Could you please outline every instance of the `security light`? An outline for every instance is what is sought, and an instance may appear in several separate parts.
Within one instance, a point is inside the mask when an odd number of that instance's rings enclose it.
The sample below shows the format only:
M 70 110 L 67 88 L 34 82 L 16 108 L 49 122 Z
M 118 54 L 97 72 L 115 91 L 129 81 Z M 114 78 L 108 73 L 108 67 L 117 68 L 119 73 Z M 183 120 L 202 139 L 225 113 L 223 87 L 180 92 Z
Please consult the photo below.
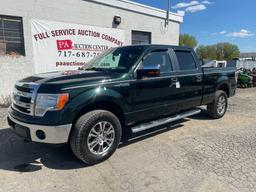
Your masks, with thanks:
M 119 16 L 114 16 L 114 22 L 116 25 L 120 25 L 122 21 L 121 17 Z

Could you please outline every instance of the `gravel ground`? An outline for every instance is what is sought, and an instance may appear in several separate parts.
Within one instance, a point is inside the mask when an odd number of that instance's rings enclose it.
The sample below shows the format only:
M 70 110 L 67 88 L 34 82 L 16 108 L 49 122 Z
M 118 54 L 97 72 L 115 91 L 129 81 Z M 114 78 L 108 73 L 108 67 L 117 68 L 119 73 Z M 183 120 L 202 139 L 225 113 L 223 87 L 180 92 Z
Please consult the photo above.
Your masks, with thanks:
M 231 192 L 251 192 L 256 191 L 256 126 L 255 121 L 256 99 L 256 88 L 243 90 L 238 90 L 236 97 L 230 98 L 229 110 L 225 117 L 219 120 L 212 120 L 208 118 L 205 112 L 182 121 L 175 125 L 169 125 L 161 132 L 135 140 L 127 144 L 123 144 L 109 160 L 96 166 L 86 167 L 74 158 L 68 147 L 55 147 L 31 143 L 25 143 L 11 132 L 5 122 L 7 109 L 0 109 L 0 191 L 7 192 L 11 191 L 28 192 L 38 191 L 42 192 L 55 191 L 61 192 L 84 191 L 110 192 L 115 191 L 150 191 L 184 191 L 188 192 L 192 191 Z

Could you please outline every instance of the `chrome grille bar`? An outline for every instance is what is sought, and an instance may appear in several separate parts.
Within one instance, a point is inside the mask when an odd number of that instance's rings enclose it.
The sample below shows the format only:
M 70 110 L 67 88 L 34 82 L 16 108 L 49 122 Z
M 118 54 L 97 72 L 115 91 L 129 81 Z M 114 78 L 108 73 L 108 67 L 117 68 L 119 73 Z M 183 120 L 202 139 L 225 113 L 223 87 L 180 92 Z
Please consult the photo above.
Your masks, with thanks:
M 13 103 L 18 106 L 22 107 L 30 111 L 31 105 L 31 103 L 26 103 L 19 101 L 15 101 L 14 99 Z
M 31 93 L 20 91 L 15 88 L 14 89 L 14 94 L 22 97 L 31 98 L 32 97 L 32 93 Z
M 15 110 L 21 113 L 33 116 L 34 114 L 35 102 L 37 91 L 40 85 L 38 84 L 32 83 L 34 82 L 28 83 L 27 83 L 20 82 L 16 83 L 13 93 L 12 103 L 13 101 L 12 108 Z

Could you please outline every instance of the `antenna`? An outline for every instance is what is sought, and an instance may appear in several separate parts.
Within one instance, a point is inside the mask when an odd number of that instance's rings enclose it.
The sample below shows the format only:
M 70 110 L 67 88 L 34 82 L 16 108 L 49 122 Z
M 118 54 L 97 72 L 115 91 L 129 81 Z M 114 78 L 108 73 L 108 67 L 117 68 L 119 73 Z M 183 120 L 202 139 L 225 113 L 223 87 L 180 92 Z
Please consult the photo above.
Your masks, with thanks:
M 171 0 L 168 0 L 168 3 L 167 14 L 165 22 L 165 26 L 166 28 L 169 24 L 169 20 L 171 5 Z

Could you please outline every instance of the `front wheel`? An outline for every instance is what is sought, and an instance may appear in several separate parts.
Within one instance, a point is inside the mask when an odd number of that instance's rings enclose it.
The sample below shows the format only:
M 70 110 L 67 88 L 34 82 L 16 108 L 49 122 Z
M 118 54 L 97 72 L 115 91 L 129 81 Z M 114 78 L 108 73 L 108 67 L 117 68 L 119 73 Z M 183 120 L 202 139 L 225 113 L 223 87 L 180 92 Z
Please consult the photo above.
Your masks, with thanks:
M 119 120 L 113 113 L 103 110 L 96 110 L 91 112 L 87 113 L 79 118 L 76 123 L 71 133 L 70 142 L 72 151 L 76 157 L 88 165 L 92 165 L 103 161 L 109 158 L 115 151 L 119 144 L 121 136 L 121 125 Z
M 212 104 L 207 105 L 207 109 L 209 116 L 215 119 L 217 119 L 222 118 L 225 114 L 227 110 L 228 104 L 228 99 L 227 95 L 224 91 L 218 90 L 215 95 L 215 98 Z

